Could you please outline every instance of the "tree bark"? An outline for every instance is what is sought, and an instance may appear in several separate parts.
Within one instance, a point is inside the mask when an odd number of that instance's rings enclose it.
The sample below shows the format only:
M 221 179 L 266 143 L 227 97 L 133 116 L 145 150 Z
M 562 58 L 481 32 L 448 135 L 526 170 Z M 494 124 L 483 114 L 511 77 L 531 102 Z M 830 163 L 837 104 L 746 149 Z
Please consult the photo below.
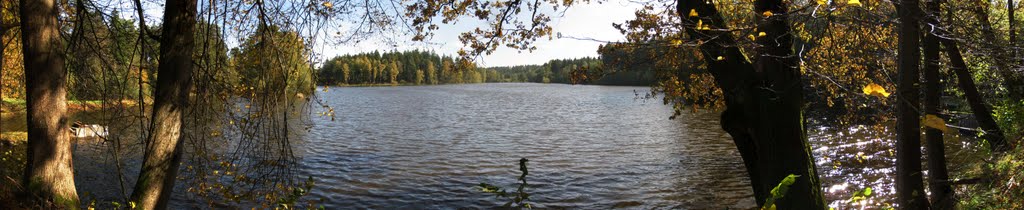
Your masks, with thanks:
M 191 86 L 193 67 L 194 34 L 196 22 L 197 0 L 168 0 L 165 5 L 162 35 L 160 37 L 160 56 L 151 125 L 152 130 L 147 138 L 143 165 L 132 195 L 132 199 L 141 209 L 166 209 L 171 194 L 173 190 L 182 154 L 181 148 L 182 112 L 187 106 L 188 97 Z
M 929 115 L 941 116 L 940 111 L 942 104 L 941 94 L 943 89 L 940 79 L 939 69 L 940 69 L 939 61 L 940 55 L 939 40 L 934 29 L 939 23 L 938 17 L 940 4 L 939 0 L 931 0 L 926 3 L 927 12 L 925 28 L 931 31 L 926 33 L 923 41 L 925 90 L 925 102 L 924 100 L 925 113 Z M 937 128 L 926 128 L 925 141 L 927 150 L 929 178 L 928 186 L 931 193 L 931 206 L 935 209 L 953 209 L 952 195 L 952 189 L 948 181 L 949 177 L 946 163 L 943 136 L 943 131 Z
M 897 106 L 896 179 L 897 202 L 902 209 L 928 209 L 928 204 L 923 185 L 921 162 L 922 155 L 920 147 L 921 147 L 919 88 L 919 71 L 921 55 L 919 47 L 920 31 L 919 19 L 921 15 L 918 0 L 901 0 L 898 9 L 899 24 L 898 61 L 899 74 Z
M 20 10 L 26 93 L 28 146 L 26 168 L 22 183 L 27 191 L 27 195 L 40 199 L 43 205 L 57 205 L 69 208 L 77 208 L 79 203 L 74 181 L 70 133 L 66 113 L 66 72 L 64 68 L 64 60 L 57 22 L 58 10 L 54 0 L 21 0 Z
M 718 86 L 723 90 L 727 108 L 722 114 L 722 126 L 732 137 L 743 159 L 751 181 L 756 201 L 761 207 L 771 195 L 771 190 L 784 178 L 791 174 L 801 176 L 790 187 L 786 195 L 775 203 L 778 209 L 826 209 L 811 151 L 806 137 L 802 112 L 803 99 L 800 69 L 793 51 L 786 4 L 779 0 L 758 0 L 755 4 L 755 10 L 759 15 L 770 10 L 774 15 L 761 21 L 757 29 L 767 34 L 759 40 L 760 47 L 756 63 L 750 63 L 736 45 L 736 41 L 726 29 L 724 20 L 710 1 L 689 1 L 679 0 L 677 4 L 677 9 L 689 38 L 698 43 L 704 59 Z M 702 24 L 710 25 L 710 30 L 699 30 L 696 25 L 699 19 Z M 693 17 L 688 16 L 692 9 L 699 15 Z

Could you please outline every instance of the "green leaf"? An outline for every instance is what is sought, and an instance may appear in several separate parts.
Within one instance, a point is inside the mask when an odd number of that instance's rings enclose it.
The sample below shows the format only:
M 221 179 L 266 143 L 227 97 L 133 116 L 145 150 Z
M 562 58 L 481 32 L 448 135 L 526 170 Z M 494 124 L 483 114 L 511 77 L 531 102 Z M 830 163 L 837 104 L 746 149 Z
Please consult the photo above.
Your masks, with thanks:
M 780 181 L 780 182 L 776 187 L 771 190 L 771 197 L 767 198 L 765 204 L 760 209 L 775 209 L 775 200 L 783 198 L 787 191 L 790 185 L 794 184 L 796 180 L 801 175 L 791 174 Z
M 773 196 L 773 197 L 780 198 L 784 196 L 788 190 L 789 186 L 793 184 L 800 175 L 790 174 L 790 175 L 783 179 L 771 192 Z

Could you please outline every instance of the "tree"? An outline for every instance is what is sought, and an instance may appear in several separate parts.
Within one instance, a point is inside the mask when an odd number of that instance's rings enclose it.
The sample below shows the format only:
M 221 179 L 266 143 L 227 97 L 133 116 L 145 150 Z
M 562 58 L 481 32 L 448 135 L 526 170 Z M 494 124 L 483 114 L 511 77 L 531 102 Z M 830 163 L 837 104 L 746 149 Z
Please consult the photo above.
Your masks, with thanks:
M 949 177 L 946 164 L 943 131 L 929 126 L 926 130 L 925 142 L 928 153 L 929 189 L 931 193 L 931 206 L 936 209 L 953 209 L 952 189 L 948 181 Z M 944 88 L 941 84 L 939 71 L 940 67 L 940 60 L 939 39 L 935 32 L 925 33 L 923 42 L 924 64 L 925 93 L 924 110 L 926 115 L 936 116 L 940 116 L 940 110 L 942 105 L 941 94 Z M 927 25 L 939 25 L 939 0 L 929 0 L 926 4 L 927 13 L 925 19 Z
M 70 82 L 72 97 L 79 100 L 94 100 L 99 99 L 101 93 L 100 88 L 106 86 L 105 82 L 98 76 L 103 75 L 105 69 L 110 63 L 105 61 L 112 60 L 110 53 L 106 53 L 111 47 L 112 43 L 104 38 L 110 36 L 109 30 L 101 16 L 95 14 L 98 12 L 86 8 L 85 2 L 80 1 L 75 4 L 76 9 L 75 14 L 74 29 L 72 32 L 70 42 L 70 55 L 68 69 L 73 75 Z
M 448 59 L 442 58 L 442 62 L 440 72 L 440 80 L 444 83 L 455 83 L 452 78 L 456 76 L 454 76 L 453 64 L 451 60 L 452 59 Z
M 432 61 L 428 61 L 426 75 L 426 79 L 428 84 L 438 84 L 438 79 L 436 67 Z
M 298 93 L 307 94 L 313 91 L 312 70 L 304 52 L 305 42 L 296 32 L 283 29 L 277 26 L 261 26 L 257 33 L 249 37 L 242 43 L 238 54 L 234 56 L 238 67 L 243 72 L 243 80 L 245 84 L 253 88 L 254 93 L 268 97 L 293 96 Z M 326 77 L 337 81 L 341 78 Z
M 50 203 L 67 208 L 78 208 L 79 199 L 75 186 L 70 134 L 68 131 L 66 78 L 67 74 L 64 68 L 65 60 L 61 51 L 62 46 L 57 18 L 59 13 L 55 0 L 21 0 L 20 5 L 22 44 L 22 52 L 24 60 L 27 115 L 27 124 L 28 146 L 26 168 L 22 182 L 29 196 L 39 198 L 43 204 Z
M 4 98 L 24 98 L 24 75 L 22 51 L 20 36 L 20 30 L 16 30 L 20 27 L 19 14 L 20 6 L 13 1 L 0 1 L 0 95 Z
M 983 130 L 982 136 L 988 143 L 991 151 L 998 153 L 1005 151 L 1010 147 L 1005 139 L 1003 131 L 998 125 L 993 117 L 993 112 L 984 101 L 974 81 L 974 79 L 962 54 L 961 54 L 957 43 L 950 39 L 946 38 L 942 38 L 941 43 L 944 47 L 945 51 L 951 62 L 951 69 L 957 77 L 957 84 L 963 92 L 971 111 L 979 123 L 979 127 Z
M 349 84 L 350 77 L 351 71 L 349 64 L 346 63 L 342 65 L 342 80 L 341 82 L 345 84 Z
M 388 74 L 390 83 L 394 85 L 394 84 L 398 84 L 398 74 L 399 76 L 401 70 L 399 68 L 397 62 L 393 61 L 392 61 L 388 67 Z
M 162 33 L 160 37 L 160 59 L 150 125 L 152 130 L 147 137 L 142 167 L 131 198 L 140 209 L 166 209 L 173 189 L 182 155 L 182 113 L 187 106 L 192 81 L 193 67 L 194 35 L 196 23 L 197 0 L 182 0 L 180 1 L 167 1 L 164 11 Z
M 919 80 L 920 52 L 919 45 L 920 31 L 919 18 L 921 14 L 917 0 L 901 0 L 897 11 L 900 22 L 899 24 L 898 67 L 899 74 L 897 112 L 896 175 L 896 185 L 898 204 L 905 209 L 928 209 L 928 203 L 924 192 L 921 164 L 921 152 L 920 148 L 921 142 L 920 125 Z
M 732 136 L 743 159 L 751 179 L 756 199 L 759 205 L 764 205 L 765 200 L 770 197 L 772 188 L 790 174 L 800 175 L 799 179 L 791 186 L 784 199 L 776 203 L 779 209 L 825 209 L 812 155 L 806 138 L 801 107 L 803 103 L 801 72 L 792 48 L 793 38 L 789 28 L 787 4 L 779 0 L 759 0 L 754 3 L 755 14 L 766 14 L 756 29 L 766 35 L 756 41 L 761 47 L 754 63 L 749 62 L 738 47 L 734 46 L 735 40 L 728 33 L 705 30 L 707 26 L 714 29 L 726 29 L 724 21 L 713 4 L 707 2 L 677 1 L 677 11 L 691 40 L 704 43 L 698 46 L 707 65 L 717 84 L 724 91 L 726 109 L 722 114 L 722 128 Z M 689 15 L 691 10 L 699 15 Z M 699 23 L 708 24 L 702 27 Z
M 996 68 L 996 70 L 1001 77 L 1009 99 L 1013 101 L 1019 101 L 1024 100 L 1024 77 L 1019 72 L 1015 72 L 1013 65 L 1015 62 L 1010 61 L 1016 58 L 1010 57 L 1012 50 L 1005 50 L 998 47 L 1002 46 L 1008 42 L 1003 42 L 998 38 L 988 15 L 989 9 L 990 1 L 974 1 L 970 10 L 974 13 L 980 26 L 979 30 L 985 43 L 981 44 L 990 53 L 993 59 L 992 63 Z M 1012 40 L 1007 43 L 1014 43 Z M 1012 7 L 1012 4 L 1007 7 Z
M 415 84 L 419 85 L 423 84 L 424 80 L 424 71 L 422 70 L 416 70 L 415 79 Z

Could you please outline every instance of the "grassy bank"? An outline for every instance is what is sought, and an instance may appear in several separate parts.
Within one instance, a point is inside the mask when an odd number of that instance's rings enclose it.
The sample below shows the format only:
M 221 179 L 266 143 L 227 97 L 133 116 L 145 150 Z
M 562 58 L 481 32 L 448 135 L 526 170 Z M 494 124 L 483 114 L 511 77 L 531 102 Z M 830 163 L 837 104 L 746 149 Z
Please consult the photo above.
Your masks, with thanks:
M 1024 147 L 1018 146 L 1016 149 L 1009 151 L 1004 155 L 990 162 L 977 163 L 973 170 L 978 176 L 980 181 L 973 183 L 967 183 L 960 187 L 959 193 L 960 209 L 1024 209 L 1024 189 Z M 1018 139 L 1020 143 L 1023 139 Z

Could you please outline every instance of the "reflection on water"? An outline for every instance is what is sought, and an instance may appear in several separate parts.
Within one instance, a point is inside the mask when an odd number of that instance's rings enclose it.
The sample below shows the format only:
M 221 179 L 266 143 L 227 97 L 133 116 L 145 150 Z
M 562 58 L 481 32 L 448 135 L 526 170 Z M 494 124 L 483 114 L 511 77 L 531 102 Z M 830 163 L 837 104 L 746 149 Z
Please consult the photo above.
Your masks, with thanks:
M 808 129 L 822 185 L 829 205 L 834 208 L 841 209 L 866 207 L 883 207 L 895 204 L 895 131 L 890 122 L 885 125 L 871 126 L 854 126 L 843 129 L 838 128 L 818 127 Z M 982 145 L 976 142 L 962 140 L 955 134 L 947 133 L 945 137 L 947 166 L 951 176 L 955 178 L 961 172 L 966 170 L 966 164 L 960 164 L 960 161 L 970 160 L 977 157 L 979 151 L 983 150 Z M 874 195 L 869 199 L 855 203 L 850 203 L 849 198 L 857 191 L 863 190 L 868 187 L 872 188 Z M 926 155 L 922 159 L 924 173 L 927 180 Z M 922 154 L 927 154 L 923 147 Z
M 746 172 L 730 137 L 719 128 L 717 113 L 685 113 L 675 120 L 668 120 L 673 111 L 658 100 L 636 99 L 634 92 L 646 93 L 647 87 L 574 86 L 550 84 L 474 84 L 415 87 L 383 87 L 335 88 L 319 93 L 319 98 L 336 110 L 336 119 L 319 116 L 317 108 L 313 108 L 311 129 L 296 129 L 294 149 L 297 160 L 297 177 L 313 177 L 317 184 L 306 200 L 319 202 L 329 209 L 360 208 L 488 208 L 502 205 L 502 201 L 473 187 L 482 182 L 512 187 L 518 175 L 517 161 L 521 158 L 530 158 L 529 192 L 536 207 L 599 209 L 614 208 L 751 209 L 755 206 Z M 818 127 L 808 129 L 827 201 L 839 210 L 855 206 L 845 203 L 853 192 L 868 187 L 874 188 L 875 196 L 866 203 L 875 206 L 893 201 L 893 139 L 883 125 L 875 130 L 861 125 L 846 129 Z M 125 121 L 111 125 L 111 138 L 120 138 L 119 155 L 110 154 L 115 141 L 79 141 L 75 148 L 76 181 L 79 191 L 99 201 L 120 201 L 130 190 L 142 158 L 138 122 Z M 185 192 L 184 181 L 180 181 L 173 200 L 182 208 L 205 207 L 195 196 Z M 974 145 L 948 145 L 947 154 L 958 154 Z M 237 136 L 236 126 L 211 126 L 223 129 L 218 135 Z M 2 126 L 5 131 L 19 129 L 6 118 Z M 122 165 L 125 190 L 117 176 L 117 163 Z

